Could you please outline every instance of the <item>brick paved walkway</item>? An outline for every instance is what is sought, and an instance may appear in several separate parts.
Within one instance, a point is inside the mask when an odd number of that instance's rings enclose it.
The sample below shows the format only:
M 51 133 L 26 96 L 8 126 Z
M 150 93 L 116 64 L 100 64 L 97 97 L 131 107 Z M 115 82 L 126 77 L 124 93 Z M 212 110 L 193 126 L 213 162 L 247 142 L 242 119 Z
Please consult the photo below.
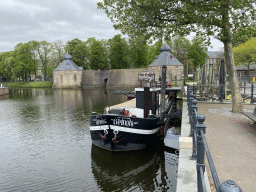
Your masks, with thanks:
M 206 129 L 206 137 L 209 149 L 216 169 L 221 183 L 227 180 L 234 180 L 236 184 L 240 186 L 243 192 L 256 192 L 256 124 L 251 124 L 254 122 L 247 118 L 245 118 L 241 115 L 229 116 L 224 113 L 220 114 L 211 112 L 209 111 L 220 111 L 218 110 L 212 110 L 218 108 L 230 108 L 231 110 L 232 104 L 214 104 L 198 103 L 198 113 L 204 114 L 206 118 L 205 124 L 207 128 Z M 244 109 L 253 110 L 255 106 L 253 105 L 244 105 Z

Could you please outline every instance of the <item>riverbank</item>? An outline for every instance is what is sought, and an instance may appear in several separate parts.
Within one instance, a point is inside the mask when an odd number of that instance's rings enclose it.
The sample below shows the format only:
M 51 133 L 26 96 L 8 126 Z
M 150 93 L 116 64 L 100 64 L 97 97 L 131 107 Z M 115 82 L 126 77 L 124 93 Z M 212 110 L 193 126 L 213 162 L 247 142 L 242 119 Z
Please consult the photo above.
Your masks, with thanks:
M 9 94 L 9 89 L 4 87 L 0 87 L 0 96 Z
M 53 82 L 51 81 L 31 81 L 25 82 L 21 81 L 23 82 L 5 82 L 6 85 L 10 88 L 52 88 L 52 86 Z

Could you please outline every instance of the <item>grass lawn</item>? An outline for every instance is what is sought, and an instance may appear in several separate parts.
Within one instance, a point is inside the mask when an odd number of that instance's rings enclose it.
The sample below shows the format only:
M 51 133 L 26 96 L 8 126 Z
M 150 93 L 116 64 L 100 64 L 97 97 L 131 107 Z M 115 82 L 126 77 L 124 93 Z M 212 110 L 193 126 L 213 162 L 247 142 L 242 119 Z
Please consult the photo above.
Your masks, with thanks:
M 22 81 L 18 82 L 4 82 L 5 85 L 6 83 L 8 87 L 11 88 L 52 88 L 52 86 L 53 82 L 51 81 L 31 81 L 25 82 Z

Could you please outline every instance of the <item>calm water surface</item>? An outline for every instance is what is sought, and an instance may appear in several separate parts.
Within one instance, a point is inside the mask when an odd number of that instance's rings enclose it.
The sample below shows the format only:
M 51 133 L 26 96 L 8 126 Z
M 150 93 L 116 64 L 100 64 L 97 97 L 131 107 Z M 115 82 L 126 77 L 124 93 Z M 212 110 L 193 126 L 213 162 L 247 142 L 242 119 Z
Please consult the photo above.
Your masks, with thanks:
M 71 90 L 33 89 L 11 89 L 9 96 L 0 97 L 0 192 L 19 191 L 111 191 L 175 191 L 176 186 L 178 156 L 163 149 L 158 148 L 151 150 L 146 150 L 130 152 L 120 152 L 114 153 L 100 149 L 92 145 L 90 136 L 89 125 L 89 117 L 92 111 L 102 113 L 105 106 L 119 103 L 127 100 L 126 96 L 113 94 L 114 90 L 99 89 Z

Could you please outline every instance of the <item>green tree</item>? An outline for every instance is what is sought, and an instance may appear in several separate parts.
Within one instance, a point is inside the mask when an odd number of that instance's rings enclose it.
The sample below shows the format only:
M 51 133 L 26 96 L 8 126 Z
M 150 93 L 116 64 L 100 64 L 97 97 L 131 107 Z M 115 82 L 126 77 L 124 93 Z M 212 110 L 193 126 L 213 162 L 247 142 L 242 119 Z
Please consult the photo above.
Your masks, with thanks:
M 74 49 L 73 48 L 73 53 L 72 58 L 73 56 L 73 61 L 79 66 L 84 68 L 86 70 L 90 68 L 89 64 L 90 52 L 88 46 L 87 47 L 86 42 L 82 42 L 82 43 L 76 45 Z
M 193 66 L 188 54 L 190 50 L 190 45 L 191 47 L 190 41 L 184 37 L 180 36 L 181 35 L 177 35 L 171 39 L 170 42 L 171 43 L 166 42 L 171 45 L 172 50 L 171 51 L 174 56 L 184 65 L 184 75 L 187 76 L 189 67 L 190 68 L 193 67 Z
M 40 46 L 38 46 L 37 51 L 40 60 L 42 65 L 44 77 L 46 78 L 48 77 L 47 74 L 47 67 L 50 60 L 49 59 L 50 54 L 53 48 L 53 45 L 50 43 L 46 41 L 41 41 L 40 44 Z
M 92 43 L 91 42 L 90 51 L 90 68 L 93 70 L 98 70 L 98 69 L 102 70 L 107 69 L 109 68 L 107 55 L 107 51 L 105 47 L 103 46 L 103 42 L 102 42 L 98 40 L 94 39 Z
M 31 50 L 32 61 L 33 59 L 33 65 L 35 66 L 34 70 L 35 68 L 34 74 L 36 78 L 39 62 L 39 58 L 38 53 L 37 51 L 40 45 L 40 42 L 33 40 L 31 41 L 29 41 L 28 44 L 29 44 L 31 48 L 30 52 Z
M 77 45 L 82 43 L 82 40 L 81 40 L 77 38 L 76 38 L 72 40 L 67 42 L 65 46 L 65 51 L 68 52 L 73 58 L 73 51 Z
M 63 44 L 62 40 L 58 40 L 54 42 L 53 43 L 53 52 L 55 52 L 57 57 L 53 57 L 57 60 L 57 64 L 61 63 L 63 61 L 63 57 L 65 53 L 64 45 Z
M 256 37 L 254 37 L 244 43 L 241 44 L 234 48 L 233 47 L 234 58 L 236 65 L 237 65 L 241 64 L 246 66 L 248 70 L 247 73 L 247 74 L 250 78 L 250 65 L 253 63 L 251 62 L 256 62 Z M 250 79 L 249 77 L 248 80 L 250 83 Z
M 236 47 L 241 44 L 244 43 L 250 39 L 254 37 L 256 37 L 256 26 L 254 26 L 242 25 L 241 27 L 234 32 L 233 37 L 232 46 L 235 47 Z
M 163 37 L 167 37 L 174 32 L 183 36 L 191 33 L 189 32 L 196 32 L 200 34 L 209 36 L 217 34 L 215 37 L 222 41 L 224 45 L 226 65 L 230 80 L 232 99 L 232 111 L 237 113 L 243 111 L 242 100 L 239 84 L 236 75 L 236 71 L 233 57 L 232 44 L 232 32 L 238 29 L 242 23 L 249 23 L 249 21 L 255 19 L 255 0 L 235 0 L 231 1 L 227 0 L 218 0 L 209 1 L 197 0 L 175 1 L 164 1 L 160 0 L 150 1 L 146 1 L 139 0 L 135 1 L 125 0 L 121 1 L 117 0 L 104 0 L 98 3 L 98 8 L 105 9 L 106 13 L 110 18 L 114 24 L 115 29 L 120 29 L 122 33 L 130 35 L 146 34 L 147 38 L 152 37 L 158 38 Z
M 148 60 L 147 58 L 148 64 L 146 65 L 149 65 L 154 61 L 156 56 L 157 56 L 161 53 L 160 50 L 160 49 L 163 45 L 162 41 L 160 40 L 156 41 L 153 45 L 148 45 Z M 168 42 L 167 44 L 170 46 Z
M 32 53 L 32 48 L 29 43 L 25 43 L 20 46 L 19 47 L 16 54 L 16 61 L 14 67 L 14 73 L 17 78 L 17 75 L 21 75 L 26 82 L 29 76 L 30 78 L 31 73 L 35 71 L 36 71 L 36 66 L 33 60 Z
M 200 68 L 204 65 L 208 56 L 205 50 L 206 45 L 203 38 L 199 36 L 195 36 L 192 41 L 192 43 L 189 47 L 189 51 L 188 56 L 191 61 L 194 68 L 194 69 L 199 66 L 200 66 Z
M 129 38 L 130 56 L 130 68 L 140 68 L 147 67 L 148 65 L 148 52 L 147 39 L 144 35 L 140 35 L 138 36 L 132 36 Z
M 122 69 L 129 68 L 129 61 L 130 63 L 129 56 L 129 46 L 124 38 L 121 38 L 121 35 L 119 34 L 117 35 L 116 35 L 111 39 L 109 39 L 109 46 L 110 44 L 109 51 L 109 59 L 111 64 L 111 68 L 114 69 Z
M 12 70 L 15 63 L 15 55 L 13 51 L 8 51 L 10 52 L 4 52 L 0 54 L 0 77 L 2 77 L 7 80 L 8 80 L 12 79 L 13 73 L 12 75 Z

